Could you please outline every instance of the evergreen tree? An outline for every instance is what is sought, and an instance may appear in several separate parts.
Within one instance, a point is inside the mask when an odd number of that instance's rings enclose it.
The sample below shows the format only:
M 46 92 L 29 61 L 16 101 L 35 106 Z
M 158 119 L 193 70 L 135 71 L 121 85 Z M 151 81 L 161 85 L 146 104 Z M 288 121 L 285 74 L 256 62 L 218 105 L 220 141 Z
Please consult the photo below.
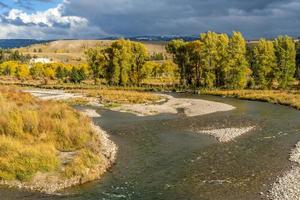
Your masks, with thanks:
M 272 42 L 270 41 L 266 41 L 265 39 L 261 39 L 258 43 L 254 48 L 253 53 L 254 58 L 253 71 L 253 77 L 257 86 L 261 88 L 269 88 L 272 86 L 273 76 L 274 78 L 273 71 L 276 66 L 276 60 L 274 46 Z

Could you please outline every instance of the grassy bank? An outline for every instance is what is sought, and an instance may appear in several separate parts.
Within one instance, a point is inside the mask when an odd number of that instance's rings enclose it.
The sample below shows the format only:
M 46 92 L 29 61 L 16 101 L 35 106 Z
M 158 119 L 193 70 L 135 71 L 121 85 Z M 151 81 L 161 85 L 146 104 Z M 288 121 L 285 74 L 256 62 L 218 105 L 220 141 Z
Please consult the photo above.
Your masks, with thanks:
M 52 102 L 40 101 L 28 94 L 20 92 L 18 89 L 1 86 L 0 91 L 0 181 L 12 181 L 29 182 L 36 178 L 36 174 L 43 174 L 43 180 L 35 180 L 35 182 L 40 181 L 42 182 L 48 179 L 65 180 L 77 177 L 81 180 L 92 179 L 91 172 L 103 167 L 104 163 L 104 158 L 100 151 L 101 145 L 100 139 L 94 129 L 92 128 L 90 119 L 77 112 L 65 104 Z
M 231 97 L 248 100 L 254 100 L 267 102 L 277 104 L 285 105 L 293 107 L 297 109 L 300 109 L 300 91 L 296 90 L 204 90 L 200 92 L 202 93 L 201 94 L 213 95 Z
M 100 103 L 105 104 L 129 104 L 150 103 L 154 103 L 160 100 L 160 96 L 152 93 L 139 91 L 131 90 L 121 90 L 104 88 L 102 89 L 89 89 L 73 90 L 69 90 L 69 92 L 77 93 L 86 95 L 88 97 L 94 97 L 98 99 Z

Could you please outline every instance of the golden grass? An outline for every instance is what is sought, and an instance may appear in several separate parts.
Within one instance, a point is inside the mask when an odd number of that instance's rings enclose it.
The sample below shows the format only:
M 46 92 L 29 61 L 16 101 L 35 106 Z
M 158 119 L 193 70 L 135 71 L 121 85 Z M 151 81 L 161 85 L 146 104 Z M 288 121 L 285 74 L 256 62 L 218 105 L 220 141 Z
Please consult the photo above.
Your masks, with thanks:
M 149 92 L 134 91 L 126 90 L 106 89 L 92 89 L 90 90 L 72 90 L 72 92 L 85 94 L 89 97 L 95 97 L 99 99 L 100 103 L 109 104 L 113 103 L 116 104 L 135 104 L 148 103 L 152 103 L 156 102 L 160 100 L 160 96 Z
M 102 46 L 104 47 L 109 45 L 115 41 L 111 40 L 59 40 L 51 42 L 48 43 L 31 45 L 31 46 L 21 48 L 17 49 L 24 54 L 28 54 L 32 56 L 43 57 L 51 59 L 57 62 L 61 62 L 73 64 L 78 64 L 86 61 L 84 53 L 88 48 L 93 48 L 97 46 Z M 150 54 L 157 53 L 162 53 L 166 54 L 165 46 L 166 42 L 143 42 Z M 41 52 L 38 51 L 41 50 Z
M 235 98 L 250 100 L 256 100 L 261 101 L 290 106 L 296 108 L 296 109 L 300 109 L 300 91 L 296 90 L 214 90 L 208 91 L 210 90 L 208 90 L 201 91 L 201 94 L 215 95 L 222 96 L 237 97 Z
M 27 93 L 23 93 L 16 89 L 2 86 L 0 90 L 0 180 L 16 180 L 25 181 L 29 180 L 38 172 L 57 172 L 58 174 L 70 176 L 70 173 L 65 170 L 65 167 L 69 172 L 74 166 L 73 161 L 62 167 L 60 161 L 61 161 L 59 156 L 61 152 L 73 152 L 82 151 L 89 152 L 89 155 L 94 157 L 98 165 L 102 162 L 101 156 L 99 150 L 101 142 L 92 128 L 90 119 L 77 112 L 65 104 L 59 103 L 39 101 Z M 81 169 L 74 175 L 81 174 L 94 166 L 85 162 L 85 158 L 76 156 L 75 160 L 82 159 Z

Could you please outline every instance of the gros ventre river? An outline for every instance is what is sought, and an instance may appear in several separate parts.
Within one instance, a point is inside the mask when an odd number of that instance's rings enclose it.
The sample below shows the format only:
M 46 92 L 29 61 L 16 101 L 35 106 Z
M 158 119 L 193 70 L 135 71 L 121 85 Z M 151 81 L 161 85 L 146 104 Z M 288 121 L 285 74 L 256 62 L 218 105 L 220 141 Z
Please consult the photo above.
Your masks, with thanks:
M 117 163 L 101 180 L 90 183 L 63 191 L 60 195 L 47 195 L 0 187 L 0 199 L 7 200 L 112 200 L 125 199 L 132 200 L 199 200 L 260 199 L 266 194 L 271 185 L 291 164 L 288 160 L 290 151 L 300 139 L 300 112 L 288 107 L 259 102 L 245 101 L 228 98 L 180 94 L 175 97 L 180 98 L 198 98 L 226 103 L 234 106 L 238 109 L 228 112 L 222 112 L 196 117 L 187 117 L 182 114 L 170 115 L 160 115 L 148 117 L 138 117 L 132 114 L 116 112 L 104 109 L 96 110 L 102 116 L 93 120 L 110 134 L 112 139 L 119 147 Z M 222 144 L 212 137 L 196 133 L 200 130 L 206 128 L 242 127 L 256 125 L 255 131 L 240 137 L 230 143 Z M 77 109 L 87 108 L 78 106 Z

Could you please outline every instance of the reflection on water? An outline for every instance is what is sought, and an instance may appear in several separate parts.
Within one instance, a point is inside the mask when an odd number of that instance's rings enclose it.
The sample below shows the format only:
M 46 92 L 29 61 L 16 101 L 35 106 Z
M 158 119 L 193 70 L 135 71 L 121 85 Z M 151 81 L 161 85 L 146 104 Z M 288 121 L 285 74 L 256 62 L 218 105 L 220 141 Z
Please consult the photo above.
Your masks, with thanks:
M 95 122 L 103 127 L 111 135 L 113 140 L 119 145 L 117 164 L 99 181 L 90 183 L 64 191 L 62 195 L 50 196 L 33 193 L 23 192 L 5 188 L 0 189 L 0 199 L 11 200 L 19 199 L 24 200 L 44 199 L 49 200 L 90 200 L 139 199 L 148 200 L 201 199 L 260 199 L 260 192 L 266 193 L 270 183 L 285 170 L 289 167 L 288 156 L 290 150 L 300 139 L 300 112 L 287 107 L 258 102 L 242 101 L 234 99 L 204 96 L 183 95 L 176 95 L 180 97 L 201 98 L 223 102 L 236 106 L 238 109 L 228 112 L 218 113 L 202 116 L 187 118 L 182 115 L 165 115 L 146 117 L 137 117 L 131 114 L 121 113 L 105 110 L 98 110 L 101 114 L 101 118 L 96 118 Z M 204 135 L 197 134 L 196 131 L 205 128 L 244 127 L 250 125 L 256 125 L 257 129 L 253 133 L 245 135 L 228 144 L 219 144 L 214 138 Z

